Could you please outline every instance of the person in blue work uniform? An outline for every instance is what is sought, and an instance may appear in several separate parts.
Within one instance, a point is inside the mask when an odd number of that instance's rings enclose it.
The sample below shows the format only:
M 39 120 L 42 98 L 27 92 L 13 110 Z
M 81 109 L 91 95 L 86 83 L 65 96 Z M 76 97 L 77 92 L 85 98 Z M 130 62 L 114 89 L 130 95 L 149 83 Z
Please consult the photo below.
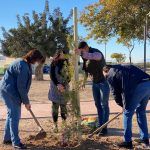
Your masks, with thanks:
M 135 111 L 136 111 L 137 118 L 137 122 L 140 130 L 140 137 L 139 139 L 135 139 L 135 142 L 142 143 L 146 146 L 149 146 L 149 141 L 148 128 L 146 114 L 146 107 L 148 103 L 148 101 L 150 97 L 150 75 L 144 72 L 140 69 L 132 65 L 109 65 L 105 67 L 104 66 L 103 71 L 104 75 L 106 76 L 111 88 L 112 93 L 117 104 L 123 108 L 123 114 L 124 134 L 124 141 L 120 143 L 118 143 L 118 146 L 122 148 L 129 148 L 129 149 L 133 148 L 132 139 L 132 118 Z
M 26 149 L 26 145 L 22 144 L 19 136 L 19 129 L 18 131 L 19 122 L 21 114 L 21 104 L 23 103 L 28 111 L 31 107 L 30 102 L 28 96 L 29 89 L 31 84 L 32 76 L 32 74 L 31 65 L 37 63 L 44 63 L 45 59 L 42 54 L 38 50 L 34 49 L 34 50 L 29 51 L 26 55 L 21 58 L 16 59 L 9 67 L 6 71 L 1 81 L 0 82 L 0 95 L 6 106 L 7 110 L 7 115 L 3 140 L 3 144 L 12 144 L 14 148 L 19 149 Z
M 90 75 L 92 78 L 92 82 L 93 82 L 92 86 L 92 90 L 94 99 L 98 114 L 98 118 L 99 122 L 98 126 L 101 126 L 108 121 L 109 117 L 109 102 L 108 104 L 110 89 L 108 83 L 103 74 L 103 67 L 106 65 L 105 60 L 103 55 L 102 52 L 97 49 L 88 46 L 88 45 L 85 41 L 81 41 L 78 46 L 78 49 L 75 50 L 77 54 L 81 56 L 83 60 L 83 69 L 85 72 L 86 76 Z M 99 131 L 99 135 L 102 136 L 107 134 L 107 127 L 105 127 L 100 133 Z

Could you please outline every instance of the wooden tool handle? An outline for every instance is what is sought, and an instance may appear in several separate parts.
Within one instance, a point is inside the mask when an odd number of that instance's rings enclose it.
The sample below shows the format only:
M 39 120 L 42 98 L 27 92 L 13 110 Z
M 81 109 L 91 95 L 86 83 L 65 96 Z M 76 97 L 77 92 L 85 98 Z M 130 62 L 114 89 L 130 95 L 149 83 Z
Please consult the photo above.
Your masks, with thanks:
M 35 116 L 31 109 L 29 109 L 29 111 L 37 125 L 40 129 L 40 130 L 44 130 L 43 129 L 40 124 L 36 117 Z
M 119 113 L 114 117 L 101 126 L 94 131 L 93 133 L 88 136 L 90 138 L 95 134 L 100 131 L 104 128 L 111 122 L 114 120 L 124 112 L 121 112 Z

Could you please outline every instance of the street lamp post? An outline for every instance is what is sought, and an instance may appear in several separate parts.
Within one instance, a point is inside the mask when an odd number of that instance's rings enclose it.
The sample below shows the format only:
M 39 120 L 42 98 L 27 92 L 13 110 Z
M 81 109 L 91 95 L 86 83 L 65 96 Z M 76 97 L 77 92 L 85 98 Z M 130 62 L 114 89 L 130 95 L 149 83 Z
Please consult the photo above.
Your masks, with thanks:
M 147 34 L 148 29 L 147 31 L 148 21 L 148 16 L 150 16 L 150 11 L 147 15 L 146 13 L 145 23 L 144 30 L 144 70 L 146 73 L 146 44 L 147 38 L 148 32 Z
M 105 62 L 106 60 L 106 41 L 105 43 Z

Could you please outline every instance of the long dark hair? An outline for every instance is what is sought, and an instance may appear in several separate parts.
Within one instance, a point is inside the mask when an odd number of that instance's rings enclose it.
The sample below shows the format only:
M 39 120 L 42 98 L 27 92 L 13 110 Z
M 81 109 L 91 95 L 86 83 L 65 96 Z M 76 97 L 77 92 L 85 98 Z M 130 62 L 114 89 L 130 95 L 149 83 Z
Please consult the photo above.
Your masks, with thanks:
M 61 53 L 66 54 L 67 54 L 67 52 L 63 50 L 57 50 L 53 57 L 53 59 L 51 64 L 52 66 L 56 66 L 57 64 L 58 68 L 58 73 L 61 74 L 61 71 L 64 65 L 64 62 L 68 63 L 66 64 L 69 65 L 69 60 L 65 58 L 66 59 L 60 60 L 59 58 L 61 54 Z
M 61 54 L 63 51 L 57 50 L 54 55 L 53 58 L 51 65 L 55 65 L 59 60 L 59 58 Z
M 44 63 L 45 62 L 45 58 L 41 53 L 40 51 L 36 49 L 31 49 L 33 50 L 30 50 L 25 56 L 21 57 L 27 61 L 27 63 L 31 64 L 36 62 L 36 61 L 40 63 Z

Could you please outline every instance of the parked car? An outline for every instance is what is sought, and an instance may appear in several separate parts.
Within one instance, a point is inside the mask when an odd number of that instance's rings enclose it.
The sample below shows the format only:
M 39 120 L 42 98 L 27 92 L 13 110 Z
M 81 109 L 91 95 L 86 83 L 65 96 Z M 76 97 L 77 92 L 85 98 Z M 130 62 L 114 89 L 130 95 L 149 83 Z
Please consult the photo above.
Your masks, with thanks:
M 50 73 L 50 66 L 46 64 L 45 64 L 43 68 L 43 73 L 48 74 Z

